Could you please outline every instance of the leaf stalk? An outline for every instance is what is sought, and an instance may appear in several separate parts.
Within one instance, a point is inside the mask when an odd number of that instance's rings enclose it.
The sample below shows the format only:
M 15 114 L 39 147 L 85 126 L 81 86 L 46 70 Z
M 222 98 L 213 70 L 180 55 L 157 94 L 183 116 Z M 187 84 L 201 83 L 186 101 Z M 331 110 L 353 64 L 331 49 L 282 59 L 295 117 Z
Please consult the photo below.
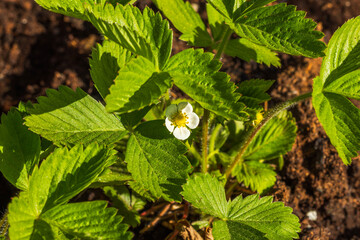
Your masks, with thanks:
M 243 155 L 246 151 L 247 147 L 248 147 L 255 137 L 260 131 L 272 118 L 276 116 L 283 111 L 312 96 L 312 92 L 309 92 L 277 105 L 273 108 L 268 111 L 264 117 L 264 119 L 254 128 L 250 131 L 249 131 L 247 135 L 244 139 L 244 143 L 243 145 L 236 156 L 234 161 L 229 166 L 226 170 L 225 173 L 226 179 L 228 179 L 236 165 L 243 160 Z

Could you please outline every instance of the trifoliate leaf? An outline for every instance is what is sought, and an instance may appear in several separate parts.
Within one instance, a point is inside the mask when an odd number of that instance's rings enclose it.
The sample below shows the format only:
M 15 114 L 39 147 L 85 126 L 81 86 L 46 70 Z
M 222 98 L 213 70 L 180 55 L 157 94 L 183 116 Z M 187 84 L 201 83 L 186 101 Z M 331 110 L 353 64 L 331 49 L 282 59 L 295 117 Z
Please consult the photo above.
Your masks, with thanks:
M 189 161 L 184 155 L 187 151 L 186 146 L 178 140 L 174 138 L 164 125 L 164 121 L 160 120 L 158 121 L 150 121 L 143 123 L 136 128 L 136 130 L 130 138 L 128 144 L 125 161 L 127 162 L 128 169 L 131 173 L 135 181 L 151 193 L 154 197 L 158 198 L 162 197 L 169 201 L 181 201 L 180 190 L 181 192 L 181 185 L 185 183 L 191 168 Z
M 193 177 L 183 186 L 184 190 L 182 193 L 185 199 L 203 212 L 211 215 L 220 219 L 214 222 L 213 227 L 213 233 L 214 239 L 230 240 L 247 239 L 269 239 L 278 240 L 298 238 L 297 232 L 300 232 L 300 227 L 299 220 L 295 215 L 291 214 L 292 209 L 284 206 L 283 202 L 272 202 L 272 197 L 267 197 L 259 198 L 259 195 L 252 195 L 245 198 L 239 196 L 233 200 L 226 201 L 225 190 L 218 180 L 208 174 L 199 174 Z
M 323 61 L 320 72 L 320 76 L 314 79 L 313 104 L 320 122 L 323 126 L 332 143 L 338 151 L 339 155 L 345 164 L 351 164 L 351 158 L 358 156 L 356 152 L 360 150 L 360 110 L 353 105 L 346 97 L 360 99 L 360 27 L 360 16 L 349 21 L 336 31 L 329 43 L 326 55 Z
M 103 188 L 104 192 L 110 199 L 112 203 L 112 206 L 118 209 L 118 214 L 124 217 L 123 223 L 130 224 L 133 228 L 140 224 L 140 216 L 138 212 L 140 210 L 142 210 L 146 203 L 144 199 L 135 193 L 130 191 L 126 186 L 108 186 Z
M 156 69 L 161 69 L 167 61 L 170 56 L 172 45 L 172 32 L 167 21 L 162 19 L 161 15 L 159 13 L 155 14 L 152 10 L 147 7 L 144 10 L 142 14 L 139 9 L 131 5 L 123 6 L 119 4 L 114 8 L 112 4 L 106 4 L 104 5 L 98 4 L 93 7 L 89 7 L 86 13 L 90 22 L 96 27 L 98 31 L 113 41 L 119 44 L 134 54 L 142 56 L 148 59 L 155 65 Z
M 325 48 L 325 44 L 318 40 L 323 37 L 323 33 L 314 30 L 317 24 L 310 19 L 305 19 L 305 12 L 300 11 L 296 11 L 295 6 L 287 6 L 284 2 L 273 6 L 263 7 L 255 9 L 249 12 L 236 20 L 236 22 L 230 22 L 229 25 L 235 32 L 239 36 L 247 39 L 259 45 L 263 45 L 272 50 L 294 55 L 300 55 L 308 57 L 315 57 L 324 56 L 323 52 Z
M 271 99 L 270 95 L 266 93 L 275 81 L 273 80 L 251 79 L 253 80 L 249 80 L 241 82 L 238 86 L 237 92 L 241 94 L 241 97 L 239 101 L 243 102 L 247 107 L 254 109 L 262 109 L 262 107 L 258 105 L 267 101 L 271 100 Z
M 16 187 L 22 190 L 27 190 L 29 186 L 29 178 L 36 164 L 38 164 L 40 155 L 40 137 L 36 134 L 28 130 L 26 126 L 23 125 L 23 120 L 20 112 L 13 108 L 7 114 L 2 114 L 0 128 L 0 170 L 7 180 Z
M 206 27 L 199 14 L 193 9 L 191 5 L 188 1 L 184 2 L 183 0 L 154 0 L 156 5 L 165 15 L 180 32 L 183 33 L 180 37 L 181 40 L 186 41 L 190 43 L 190 45 L 202 47 L 206 47 L 211 45 L 211 39 L 206 29 Z
M 93 49 L 91 57 L 89 61 L 90 65 L 90 73 L 95 86 L 104 100 L 109 93 L 109 89 L 114 82 L 114 80 L 118 74 L 119 70 L 123 68 L 131 59 L 131 52 L 125 49 L 118 44 L 109 40 L 105 40 L 102 44 L 97 44 L 95 49 Z
M 247 148 L 243 156 L 244 159 L 249 160 L 267 160 L 276 158 L 290 151 L 295 141 L 297 128 L 295 119 L 292 117 L 290 112 L 272 118 L 260 131 L 254 138 Z
M 92 144 L 85 148 L 80 145 L 77 145 L 71 149 L 63 148 L 56 149 L 47 159 L 43 161 L 39 169 L 35 168 L 30 178 L 28 191 L 22 192 L 18 197 L 14 198 L 9 207 L 10 239 L 43 239 L 39 237 L 50 233 L 49 239 L 58 239 L 55 234 L 53 227 L 59 227 L 43 220 L 42 216 L 46 211 L 65 203 L 89 186 L 92 181 L 103 171 L 104 167 L 108 165 L 108 162 L 112 162 L 112 156 L 115 152 L 104 149 L 96 144 Z M 80 216 L 78 219 L 73 219 L 80 222 L 85 221 L 84 224 L 88 224 L 89 219 L 79 220 Z
M 238 57 L 248 62 L 252 60 L 256 61 L 258 63 L 265 64 L 268 66 L 272 65 L 276 67 L 280 67 L 281 65 L 280 60 L 275 52 L 272 51 L 268 48 L 254 43 L 244 38 L 236 39 L 229 41 L 224 52 L 226 54 L 233 57 Z
M 171 79 L 168 73 L 162 72 L 160 73 L 156 72 L 155 66 L 150 61 L 143 57 L 139 56 L 138 57 L 129 62 L 119 73 L 115 80 L 115 84 L 111 86 L 110 93 L 105 100 L 107 104 L 106 107 L 107 111 L 120 113 L 119 114 L 141 109 L 158 101 L 159 97 L 167 91 L 167 89 L 171 87 Z
M 251 188 L 251 190 L 256 191 L 260 194 L 265 190 L 271 187 L 275 184 L 276 178 L 276 173 L 273 168 L 268 164 L 257 161 L 244 161 L 236 166 L 232 172 L 232 175 L 236 177 L 237 181 L 240 183 L 244 183 L 245 186 Z
M 221 66 L 220 62 L 213 59 L 213 55 L 210 53 L 205 53 L 201 50 L 187 49 L 173 56 L 168 63 L 164 71 L 168 72 L 173 79 L 175 84 L 204 108 L 224 117 L 232 119 L 241 120 L 247 119 L 248 115 L 245 111 L 245 105 L 238 101 L 241 95 L 235 92 L 235 85 L 230 81 L 230 77 L 226 73 L 218 72 Z
M 95 141 L 99 143 L 111 144 L 121 139 L 126 133 L 124 128 L 119 119 L 112 114 L 106 112 L 104 106 L 79 88 L 75 92 L 69 88 L 64 86 L 60 86 L 58 91 L 50 89 L 47 92 L 48 97 L 39 97 L 38 102 L 30 111 L 31 115 L 25 118 L 25 124 L 34 132 L 39 134 L 43 137 L 57 144 L 72 145 L 79 143 L 87 145 Z

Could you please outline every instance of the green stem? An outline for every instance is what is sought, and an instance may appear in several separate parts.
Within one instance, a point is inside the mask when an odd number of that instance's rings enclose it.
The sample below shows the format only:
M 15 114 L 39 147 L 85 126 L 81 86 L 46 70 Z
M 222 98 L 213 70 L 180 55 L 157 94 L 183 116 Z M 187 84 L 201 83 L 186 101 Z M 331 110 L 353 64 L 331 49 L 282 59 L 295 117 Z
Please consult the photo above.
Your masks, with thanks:
M 8 226 L 7 215 L 8 217 L 8 212 L 6 211 L 3 216 L 1 220 L 0 221 L 0 227 L 1 233 L 0 231 L 0 236 L 5 236 L 7 232 Z
M 202 126 L 202 165 L 202 172 L 205 173 L 207 172 L 208 160 L 208 150 L 207 146 L 208 138 L 208 130 L 209 126 L 208 122 L 210 114 L 210 113 L 208 110 L 204 109 L 204 113 L 202 121 L 203 121 Z
M 231 34 L 232 36 L 233 30 L 231 28 L 227 27 L 227 29 L 224 34 L 220 44 L 217 50 L 216 54 L 214 58 L 214 60 L 219 60 L 229 41 Z
M 210 113 L 207 109 L 204 109 L 203 121 L 202 130 L 202 172 L 205 173 L 207 172 L 208 160 L 208 130 L 209 126 L 208 122 Z M 218 60 L 220 59 L 223 52 L 226 47 L 231 35 L 234 32 L 228 27 L 224 34 L 217 51 L 216 55 L 214 56 L 214 60 Z
M 214 129 L 211 134 L 211 136 L 209 142 L 209 153 L 208 158 L 210 159 L 217 153 L 219 152 L 217 151 L 215 151 L 215 145 L 216 139 L 221 129 L 222 125 L 220 124 L 218 124 Z
M 194 145 L 189 146 L 191 145 L 187 142 L 185 144 L 187 147 L 190 153 L 200 162 L 202 162 L 202 158 L 201 156 L 194 146 Z
M 225 173 L 226 178 L 228 179 L 231 173 L 235 167 L 239 162 L 243 160 L 242 158 L 247 148 L 260 130 L 274 117 L 276 116 L 284 110 L 289 108 L 302 101 L 312 96 L 312 92 L 311 92 L 304 94 L 280 104 L 269 110 L 264 117 L 264 119 L 251 131 L 248 134 L 245 138 L 243 146 L 241 148 L 236 156 L 234 161 L 231 164 L 226 170 Z

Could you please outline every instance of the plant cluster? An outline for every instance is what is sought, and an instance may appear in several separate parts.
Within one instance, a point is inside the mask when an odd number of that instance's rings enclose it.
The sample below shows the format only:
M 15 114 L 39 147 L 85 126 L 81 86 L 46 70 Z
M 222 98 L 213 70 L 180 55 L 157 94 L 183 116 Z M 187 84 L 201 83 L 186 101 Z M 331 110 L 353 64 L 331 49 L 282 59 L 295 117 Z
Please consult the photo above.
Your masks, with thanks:
M 275 182 L 276 168 L 282 168 L 284 154 L 290 150 L 295 140 L 297 128 L 293 117 L 286 109 L 305 99 L 311 98 L 319 120 L 344 163 L 349 165 L 360 149 L 360 111 L 348 98 L 360 100 L 360 16 L 350 20 L 337 30 L 327 46 L 321 41 L 323 33 L 315 30 L 316 24 L 293 6 L 284 3 L 274 4 L 274 0 L 207 0 L 206 8 L 209 21 L 206 25 L 188 1 L 179 0 L 152 0 L 160 11 L 156 13 L 148 7 L 141 11 L 128 0 L 35 0 L 40 6 L 51 11 L 88 21 L 103 35 L 104 40 L 95 46 L 90 57 L 90 73 L 95 86 L 103 99 L 99 102 L 79 88 L 75 91 L 63 86 L 56 90 L 48 89 L 46 97 L 39 97 L 36 104 L 22 103 L 1 116 L 0 133 L 0 170 L 7 180 L 21 191 L 14 197 L 1 221 L 1 239 L 131 239 L 133 234 L 128 228 L 140 225 L 140 212 L 148 201 L 160 201 L 194 206 L 192 214 L 200 220 L 190 223 L 197 229 L 207 228 L 212 230 L 211 236 L 216 240 L 265 239 L 296 239 L 300 230 L 299 219 L 282 202 L 273 202 L 272 196 L 264 196 Z M 313 92 L 307 93 L 269 109 L 263 109 L 263 104 L 272 98 L 265 92 L 274 84 L 273 80 L 253 79 L 234 84 L 227 73 L 220 71 L 222 54 L 277 67 L 281 64 L 276 52 L 309 57 L 323 57 L 320 75 L 314 79 Z M 101 188 L 111 201 L 111 208 L 106 201 L 74 202 L 69 201 L 89 187 Z M 169 28 L 169 20 L 181 34 L 180 38 L 191 47 L 172 56 L 173 31 Z M 233 195 L 233 190 L 239 183 L 257 193 L 246 197 Z M 175 85 L 191 98 L 186 100 L 169 98 L 169 90 Z M 176 237 L 176 229 L 171 238 Z

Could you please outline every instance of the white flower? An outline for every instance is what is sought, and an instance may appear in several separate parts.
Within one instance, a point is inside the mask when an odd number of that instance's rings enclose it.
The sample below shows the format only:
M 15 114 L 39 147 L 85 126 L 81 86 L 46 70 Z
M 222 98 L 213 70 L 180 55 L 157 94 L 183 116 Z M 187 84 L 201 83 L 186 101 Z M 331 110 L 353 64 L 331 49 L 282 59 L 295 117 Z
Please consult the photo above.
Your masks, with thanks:
M 183 140 L 187 139 L 190 135 L 190 130 L 187 128 L 194 129 L 198 126 L 199 122 L 199 118 L 196 113 L 193 112 L 193 108 L 191 104 L 187 102 L 182 102 L 177 105 L 171 104 L 166 110 L 166 117 L 165 124 L 168 130 L 178 139 Z

